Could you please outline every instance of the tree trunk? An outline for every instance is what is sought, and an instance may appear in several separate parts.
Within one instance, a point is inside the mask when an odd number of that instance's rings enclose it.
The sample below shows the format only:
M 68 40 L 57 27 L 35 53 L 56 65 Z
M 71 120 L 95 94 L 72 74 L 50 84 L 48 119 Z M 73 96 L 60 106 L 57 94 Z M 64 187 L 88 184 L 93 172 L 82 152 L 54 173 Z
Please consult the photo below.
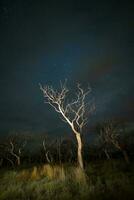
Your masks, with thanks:
M 20 166 L 20 158 L 21 157 L 17 156 L 17 165 Z
M 14 169 L 14 164 L 12 160 L 8 158 L 6 158 L 11 164 Z
M 129 162 L 129 158 L 127 152 L 124 148 L 122 148 L 120 144 L 116 144 L 115 146 L 121 151 L 127 164 L 131 163 Z
M 127 152 L 124 150 L 122 150 L 123 155 L 125 160 L 128 165 L 129 163 L 129 158 Z
M 77 133 L 76 136 L 77 141 L 78 145 L 77 150 L 77 157 L 79 166 L 83 171 L 84 167 L 83 163 L 82 150 L 82 142 L 80 133 Z
M 107 150 L 105 149 L 104 148 L 104 152 L 107 158 L 107 160 L 110 160 L 111 159 L 109 154 Z
M 127 164 L 131 163 L 129 162 L 129 158 L 126 150 L 119 145 L 119 148 L 122 153 Z

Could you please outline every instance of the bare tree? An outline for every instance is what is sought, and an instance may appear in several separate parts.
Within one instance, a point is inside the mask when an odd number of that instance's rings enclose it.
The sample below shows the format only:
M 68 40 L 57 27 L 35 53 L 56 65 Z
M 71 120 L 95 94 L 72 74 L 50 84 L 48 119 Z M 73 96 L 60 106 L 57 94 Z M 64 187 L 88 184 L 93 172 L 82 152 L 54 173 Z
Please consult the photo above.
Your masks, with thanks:
M 102 151 L 105 155 L 108 161 L 109 159 L 110 161 L 111 157 L 109 151 L 110 148 L 109 143 L 108 141 L 103 127 L 102 124 L 97 124 L 96 128 L 96 132 L 98 136 L 96 139 L 96 144 L 99 148 L 99 154 L 100 156 Z
M 121 143 L 120 140 L 120 133 L 118 125 L 118 123 L 115 123 L 111 121 L 108 121 L 104 123 L 100 126 L 100 133 L 101 141 L 102 139 L 105 145 L 105 148 L 107 144 L 109 145 L 111 144 L 116 148 L 121 151 L 123 155 L 126 162 L 129 163 L 129 158 L 125 149 Z
M 14 162 L 12 160 L 11 155 L 8 150 L 9 146 L 9 144 L 7 140 L 7 138 L 3 137 L 5 138 L 0 138 L 1 139 L 0 148 L 0 156 L 1 162 L 0 160 L 0 165 L 1 167 L 5 160 L 8 161 L 8 164 L 9 162 L 11 166 L 14 167 Z
M 66 98 L 68 93 L 69 93 L 69 90 L 66 85 L 66 80 L 63 85 L 61 82 L 60 85 L 61 86 L 59 91 L 55 90 L 52 86 L 44 86 L 43 88 L 41 84 L 40 87 L 40 88 L 43 93 L 45 99 L 45 103 L 47 103 L 52 106 L 55 110 L 57 112 L 62 116 L 62 120 L 67 123 L 68 123 L 72 130 L 76 138 L 78 146 L 77 151 L 78 164 L 82 170 L 84 168 L 83 164 L 82 149 L 83 143 L 82 145 L 82 140 L 81 135 L 83 128 L 86 124 L 88 119 L 87 119 L 86 115 L 87 109 L 87 105 L 85 99 L 87 95 L 91 92 L 91 88 L 89 86 L 87 90 L 82 89 L 80 85 L 81 84 L 77 84 L 77 89 L 76 98 L 68 102 Z M 94 107 L 90 105 L 90 112 L 93 108 Z
M 12 133 L 14 134 L 11 134 L 7 140 L 7 145 L 6 149 L 9 154 L 14 158 L 15 158 L 15 162 L 17 165 L 18 167 L 21 163 L 22 150 L 24 150 L 24 148 L 27 142 L 26 138 L 22 135 L 20 137 L 20 135 L 16 133 Z
M 50 149 L 51 143 L 48 147 L 48 145 L 46 137 L 43 139 L 42 146 L 43 144 L 43 148 L 45 152 L 45 156 L 46 160 L 48 163 L 52 163 L 53 162 L 53 158 L 51 154 Z

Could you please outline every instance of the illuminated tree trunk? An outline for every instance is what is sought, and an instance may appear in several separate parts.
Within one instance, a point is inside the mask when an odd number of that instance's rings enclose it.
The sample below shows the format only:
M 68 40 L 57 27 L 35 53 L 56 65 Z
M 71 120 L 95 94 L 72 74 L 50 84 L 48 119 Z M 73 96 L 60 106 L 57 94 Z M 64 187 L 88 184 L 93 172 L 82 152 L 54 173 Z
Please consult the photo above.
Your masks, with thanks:
M 76 137 L 78 146 L 77 149 L 77 157 L 79 166 L 83 171 L 84 167 L 83 162 L 82 149 L 82 144 L 81 135 L 78 133 L 77 132 Z
M 42 90 L 45 100 L 46 98 L 46 103 L 50 104 L 55 110 L 57 112 L 61 114 L 62 116 L 62 120 L 67 123 L 68 123 L 72 130 L 76 138 L 77 142 L 77 158 L 79 167 L 83 170 L 84 169 L 82 153 L 82 144 L 81 135 L 80 133 L 82 132 L 83 128 L 87 123 L 88 120 L 86 116 L 87 105 L 85 100 L 87 95 L 90 93 L 91 89 L 89 86 L 87 90 L 83 90 L 78 82 L 77 87 L 77 89 L 76 98 L 74 99 L 69 103 L 67 103 L 66 98 L 67 94 L 69 91 L 67 87 L 66 86 L 66 80 L 64 84 L 61 83 L 61 88 L 59 91 L 55 90 L 50 86 L 46 86 L 42 87 L 40 84 L 40 89 Z M 92 108 L 92 112 L 94 108 L 94 107 L 89 107 Z

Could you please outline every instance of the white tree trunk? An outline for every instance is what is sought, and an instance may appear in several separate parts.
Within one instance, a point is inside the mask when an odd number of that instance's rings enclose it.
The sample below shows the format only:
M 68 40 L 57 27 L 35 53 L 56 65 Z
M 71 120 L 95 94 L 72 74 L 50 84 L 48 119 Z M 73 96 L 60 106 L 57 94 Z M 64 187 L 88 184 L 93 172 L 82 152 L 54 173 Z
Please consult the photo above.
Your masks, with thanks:
M 61 90 L 59 91 L 55 90 L 50 86 L 44 86 L 43 88 L 41 84 L 40 87 L 40 88 L 43 92 L 44 98 L 46 99 L 46 103 L 50 104 L 55 110 L 57 112 L 61 114 L 63 118 L 63 121 L 67 122 L 70 126 L 74 133 L 77 141 L 78 146 L 77 153 L 79 167 L 83 170 L 84 169 L 82 153 L 82 144 L 81 135 L 80 133 L 87 122 L 86 111 L 87 110 L 86 106 L 86 102 L 85 100 L 87 95 L 90 93 L 91 89 L 89 86 L 87 90 L 82 89 L 79 83 L 77 85 L 78 90 L 76 96 L 76 98 L 69 103 L 67 103 L 66 98 L 67 94 L 69 91 L 67 87 L 66 86 L 66 80 L 64 84 L 61 83 Z M 93 111 L 93 107 L 89 107 L 92 108 Z
M 82 150 L 82 142 L 80 133 L 77 133 L 76 136 L 77 141 L 78 145 L 77 150 L 77 155 L 79 167 L 82 169 L 84 169 L 83 161 Z

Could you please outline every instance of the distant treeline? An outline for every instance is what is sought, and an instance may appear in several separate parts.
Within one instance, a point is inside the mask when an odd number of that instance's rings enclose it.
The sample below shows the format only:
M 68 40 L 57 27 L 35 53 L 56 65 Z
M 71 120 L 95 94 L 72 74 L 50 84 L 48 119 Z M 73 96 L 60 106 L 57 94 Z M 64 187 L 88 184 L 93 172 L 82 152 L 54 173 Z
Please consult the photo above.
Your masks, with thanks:
M 0 143 L 0 167 L 15 167 L 23 165 L 40 164 L 48 163 L 50 164 L 75 163 L 77 160 L 77 145 L 73 139 L 74 138 L 64 138 L 66 137 L 53 138 L 49 137 L 46 133 L 38 134 L 34 134 L 27 132 L 13 132 L 5 136 L 1 136 Z M 124 159 L 125 162 L 130 163 L 134 156 L 134 129 L 130 130 L 114 123 L 108 122 L 103 123 L 99 124 L 95 127 L 94 135 L 95 135 L 93 142 L 89 144 L 83 135 L 83 156 L 85 164 L 93 160 L 112 159 Z

